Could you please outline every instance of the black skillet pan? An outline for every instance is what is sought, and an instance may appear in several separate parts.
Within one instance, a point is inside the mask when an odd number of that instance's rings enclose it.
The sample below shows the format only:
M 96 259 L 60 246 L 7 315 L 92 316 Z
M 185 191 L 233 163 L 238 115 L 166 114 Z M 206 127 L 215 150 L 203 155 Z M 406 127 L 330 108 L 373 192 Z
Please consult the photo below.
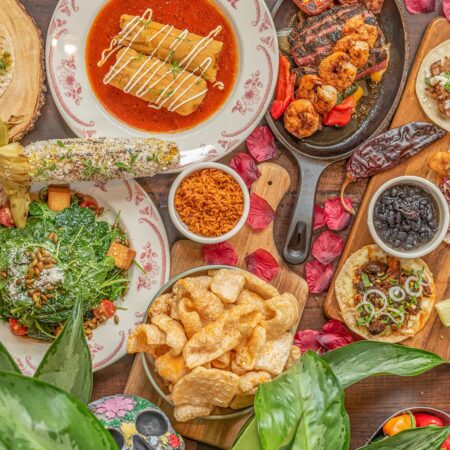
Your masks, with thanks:
M 334 162 L 347 158 L 359 145 L 387 128 L 398 104 L 407 78 L 409 50 L 404 8 L 401 0 L 385 0 L 381 14 L 377 18 L 387 40 L 391 45 L 390 62 L 379 91 L 367 116 L 359 123 L 350 124 L 342 130 L 326 128 L 310 138 L 302 140 L 296 138 L 285 130 L 282 118 L 275 122 L 268 112 L 266 118 L 270 127 L 281 144 L 292 153 L 299 165 L 300 177 L 299 193 L 283 251 L 284 259 L 291 264 L 300 264 L 307 259 L 311 241 L 314 204 L 316 191 L 319 179 L 325 168 Z M 292 0 L 278 0 L 272 10 L 272 14 L 277 30 L 289 27 L 292 19 L 298 10 Z

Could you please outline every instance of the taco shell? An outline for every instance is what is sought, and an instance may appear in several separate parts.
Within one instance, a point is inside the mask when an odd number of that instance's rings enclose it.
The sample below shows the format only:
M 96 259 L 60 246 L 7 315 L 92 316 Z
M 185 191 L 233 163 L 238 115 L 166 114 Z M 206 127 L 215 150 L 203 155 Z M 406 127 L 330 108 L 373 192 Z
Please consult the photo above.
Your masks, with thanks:
M 421 258 L 409 259 L 400 259 L 401 267 L 417 270 L 423 268 L 425 277 L 429 281 L 432 293 L 430 297 L 423 297 L 421 304 L 421 311 L 410 319 L 406 328 L 396 331 L 392 331 L 388 334 L 373 335 L 368 331 L 366 327 L 357 325 L 357 313 L 353 283 L 354 274 L 356 269 L 361 267 L 369 261 L 378 260 L 386 262 L 387 254 L 380 249 L 377 245 L 367 245 L 356 252 L 348 258 L 336 280 L 335 287 L 336 296 L 340 309 L 342 317 L 349 329 L 367 340 L 397 343 L 402 341 L 415 335 L 424 327 L 430 316 L 436 300 L 435 287 L 433 279 L 433 275 L 426 263 Z

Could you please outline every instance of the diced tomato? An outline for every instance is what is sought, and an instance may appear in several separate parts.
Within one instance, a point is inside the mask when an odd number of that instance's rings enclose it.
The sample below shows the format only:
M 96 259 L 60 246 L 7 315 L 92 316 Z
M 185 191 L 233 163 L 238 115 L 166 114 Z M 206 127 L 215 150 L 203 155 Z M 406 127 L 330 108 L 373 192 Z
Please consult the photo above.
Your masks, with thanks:
M 315 15 L 319 14 L 329 7 L 333 4 L 333 0 L 293 0 L 296 5 L 307 15 Z
M 11 210 L 9 204 L 7 204 L 0 208 L 0 224 L 4 226 L 5 227 L 14 227 L 15 225 L 12 216 Z
M 17 319 L 13 318 L 9 318 L 9 320 L 8 320 L 11 333 L 12 333 L 18 336 L 23 336 L 27 334 L 27 327 L 19 323 Z
M 83 195 L 82 199 L 79 205 L 80 207 L 84 208 L 88 208 L 92 210 L 97 214 L 95 215 L 99 215 L 103 212 L 103 208 L 100 208 L 97 201 L 92 197 L 88 195 Z
M 114 304 L 114 303 L 107 299 L 103 299 L 99 305 L 99 306 L 93 309 L 93 313 L 95 317 L 100 318 L 102 318 L 102 316 L 107 316 L 105 317 L 110 318 L 114 316 L 116 312 L 116 308 Z

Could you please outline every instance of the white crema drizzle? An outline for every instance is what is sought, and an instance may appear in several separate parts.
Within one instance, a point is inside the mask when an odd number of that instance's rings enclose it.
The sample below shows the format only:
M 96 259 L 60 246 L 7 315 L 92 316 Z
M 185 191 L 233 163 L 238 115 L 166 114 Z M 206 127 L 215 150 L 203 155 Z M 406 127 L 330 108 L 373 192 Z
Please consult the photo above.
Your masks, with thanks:
M 198 81 L 198 77 L 192 74 L 198 74 L 201 78 L 214 61 L 211 57 L 207 57 L 192 73 L 186 70 L 199 53 L 209 46 L 223 28 L 219 25 L 193 47 L 189 53 L 178 62 L 179 67 L 184 69 L 175 75 L 173 81 L 162 91 L 154 102 L 149 104 L 149 108 L 160 109 L 171 100 L 167 108 L 169 112 L 174 112 L 186 104 L 204 95 L 208 90 L 207 88 L 181 102 L 182 97 L 187 94 Z M 188 35 L 189 31 L 185 29 L 177 36 L 169 47 L 170 51 L 167 57 L 162 61 L 158 59 L 151 61 L 150 57 L 154 56 L 172 32 L 175 27 L 166 24 L 146 42 L 151 42 L 157 37 L 163 34 L 165 35 L 146 60 L 130 79 L 124 88 L 124 92 L 129 93 L 139 82 L 144 81 L 136 93 L 136 97 L 142 97 L 154 88 L 162 80 L 174 71 L 170 69 L 161 76 L 155 79 L 157 73 L 168 62 L 170 57 L 177 49 L 181 43 Z M 124 28 L 117 37 L 112 39 L 108 48 L 103 50 L 101 60 L 96 64 L 100 67 L 115 53 L 121 48 L 130 48 L 141 32 L 152 19 L 153 13 L 152 9 L 147 9 L 142 16 L 135 16 Z M 125 58 L 126 50 L 112 66 L 104 78 L 103 83 L 108 84 L 127 67 L 135 57 Z M 189 73 L 180 84 L 172 91 L 170 89 L 184 73 Z M 213 86 L 223 91 L 225 85 L 221 82 L 215 82 Z M 127 46 L 122 45 L 136 29 L 136 31 Z

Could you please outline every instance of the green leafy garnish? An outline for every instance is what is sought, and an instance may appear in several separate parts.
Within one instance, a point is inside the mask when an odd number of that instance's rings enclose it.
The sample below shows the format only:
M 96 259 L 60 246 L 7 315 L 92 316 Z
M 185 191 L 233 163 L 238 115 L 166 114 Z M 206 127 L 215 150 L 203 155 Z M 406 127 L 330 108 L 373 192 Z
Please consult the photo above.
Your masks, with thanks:
M 368 276 L 365 272 L 362 272 L 361 275 L 362 281 L 366 289 L 372 286 L 373 285 Z
M 6 51 L 3 51 L 0 55 L 0 75 L 4 74 L 8 71 L 11 66 L 12 62 L 12 57 L 10 53 Z
M 176 61 L 172 61 L 169 70 L 173 75 L 174 79 L 184 70 L 182 69 L 184 68 L 180 67 L 179 62 L 175 60 Z
M 62 140 L 57 139 L 59 140 L 56 141 L 57 145 L 61 148 L 64 148 L 65 146 L 65 145 Z

